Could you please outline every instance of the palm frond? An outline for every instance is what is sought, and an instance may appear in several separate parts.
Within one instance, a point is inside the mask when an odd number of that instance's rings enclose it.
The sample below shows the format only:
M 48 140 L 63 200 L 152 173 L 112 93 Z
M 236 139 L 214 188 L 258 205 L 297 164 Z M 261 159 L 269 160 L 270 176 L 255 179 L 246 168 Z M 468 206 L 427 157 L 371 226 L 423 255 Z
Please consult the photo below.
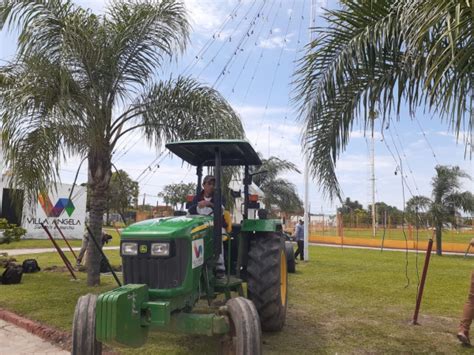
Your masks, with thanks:
M 61 67 L 56 65 L 41 57 L 27 57 L 13 65 L 8 65 L 0 68 L 0 75 L 3 79 L 0 88 L 0 116 L 2 120 L 2 143 L 5 156 L 5 162 L 11 173 L 10 183 L 25 190 L 26 196 L 30 199 L 34 199 L 39 191 L 44 191 L 49 184 L 56 182 L 58 178 L 58 159 L 73 154 L 86 154 L 88 134 L 86 126 L 81 118 L 83 110 L 82 101 L 74 99 L 79 96 L 73 81 L 68 80 L 68 73 Z
M 70 0 L 5 0 L 0 3 L 0 28 L 2 29 L 6 26 L 10 28 L 20 27 L 20 34 L 18 38 L 18 56 L 29 55 L 30 53 L 41 54 L 51 58 L 57 58 L 62 51 L 64 22 L 67 17 L 74 11 L 83 11 L 72 3 Z
M 472 17 L 467 16 L 467 6 L 451 6 L 462 1 L 435 1 L 417 0 L 414 6 L 407 0 L 380 0 L 355 2 L 345 1 L 341 10 L 327 11 L 325 18 L 329 27 L 314 29 L 317 37 L 309 46 L 297 70 L 295 90 L 301 117 L 305 118 L 305 129 L 303 137 L 304 148 L 309 155 L 312 173 L 321 183 L 324 192 L 332 198 L 340 196 L 340 189 L 335 172 L 335 166 L 338 156 L 346 147 L 353 124 L 360 118 L 367 128 L 377 111 L 384 123 L 392 112 L 398 115 L 402 102 L 406 102 L 412 115 L 420 104 L 444 117 L 450 114 L 455 115 L 453 127 L 458 134 L 463 123 L 472 129 L 471 115 L 472 111 L 472 41 Z M 435 9 L 427 3 L 439 3 L 438 9 L 443 13 L 436 19 L 429 11 Z M 425 12 L 421 14 L 413 9 L 423 7 Z M 446 53 L 455 54 L 448 63 Z M 418 25 L 413 25 L 414 17 L 418 17 Z M 448 47 L 460 46 L 454 51 Z M 445 45 L 449 38 L 451 45 Z
M 466 213 L 474 211 L 474 196 L 471 192 L 465 191 L 463 192 L 456 192 L 449 195 L 444 199 L 444 204 L 451 207 L 449 208 L 454 211 L 461 209 Z
M 348 143 L 349 135 L 355 120 L 360 117 L 369 125 L 369 113 L 379 110 L 384 121 L 391 109 L 399 109 L 403 92 L 408 90 L 404 85 L 418 86 L 417 82 L 411 83 L 401 80 L 403 61 L 399 26 L 397 22 L 398 10 L 389 2 L 348 2 L 343 10 L 329 12 L 325 19 L 329 24 L 329 28 L 316 28 L 317 39 L 312 42 L 296 74 L 296 97 L 302 97 L 299 101 L 301 115 L 305 118 L 304 147 L 309 154 L 313 176 L 317 177 L 323 186 L 323 191 L 332 198 L 340 196 L 340 190 L 335 173 L 335 163 L 340 153 Z M 409 97 L 414 103 L 419 99 L 414 95 Z M 387 85 L 389 83 L 398 83 L 398 88 Z
M 172 58 L 181 51 L 185 49 L 189 36 L 189 25 L 186 15 L 186 11 L 183 3 L 175 0 L 165 0 L 161 1 L 149 0 L 139 2 L 127 0 L 115 0 L 110 3 L 105 21 L 105 26 L 109 35 L 110 47 L 108 55 L 112 66 L 116 71 L 113 75 L 114 81 L 112 91 L 124 92 L 128 85 L 144 86 L 154 73 L 161 67 L 165 59 Z
M 296 191 L 296 186 L 290 182 L 284 179 L 274 179 L 269 183 L 259 187 L 264 191 L 265 195 L 264 201 L 267 209 L 270 209 L 273 204 L 279 207 L 281 211 L 284 211 L 288 213 L 294 213 L 299 214 L 303 209 L 303 204 Z
M 432 202 L 428 197 L 417 195 L 418 196 L 414 196 L 407 201 L 406 206 L 406 211 L 410 213 L 413 213 L 426 211 L 429 209 Z
M 401 20 L 403 24 L 407 46 L 410 57 L 424 60 L 425 76 L 424 88 L 427 92 L 429 99 L 427 103 L 429 107 L 436 108 L 442 116 L 449 118 L 449 125 L 457 134 L 471 124 L 468 113 L 472 112 L 473 105 L 471 93 L 474 79 L 472 75 L 474 66 L 474 40 L 472 32 L 473 18 L 473 6 L 472 1 L 463 1 L 437 0 L 433 1 L 419 0 L 406 2 Z
M 256 173 L 262 170 L 262 174 L 258 174 L 253 177 L 253 181 L 257 186 L 261 186 L 266 184 L 270 181 L 276 179 L 279 174 L 292 171 L 294 172 L 301 173 L 295 164 L 289 161 L 272 156 L 267 159 L 262 159 L 262 165 L 257 168 L 252 170 L 251 173 Z
M 180 77 L 174 80 L 163 81 L 150 87 L 148 91 L 142 95 L 139 101 L 129 111 L 129 115 L 122 120 L 126 120 L 133 117 L 129 122 L 134 122 L 131 127 L 116 135 L 116 140 L 129 131 L 138 127 L 142 128 L 147 139 L 151 144 L 159 146 L 164 142 L 175 140 L 216 138 L 242 138 L 244 134 L 240 118 L 228 103 L 216 90 L 202 85 L 190 78 Z
M 462 178 L 466 178 L 470 179 L 469 175 L 457 166 L 452 167 L 448 166 L 440 165 L 435 166 L 436 173 L 436 177 L 435 175 L 432 180 L 433 192 L 433 200 L 437 203 L 442 203 L 443 198 L 452 194 L 456 192 L 460 189 L 462 184 L 460 180 Z
M 8 185 L 16 189 L 20 189 L 24 191 L 26 200 L 32 205 L 36 200 L 38 192 L 43 192 L 48 191 L 57 184 L 60 178 L 59 173 L 59 165 L 61 160 L 71 155 L 70 145 L 64 143 L 64 134 L 74 128 L 70 126 L 65 127 L 53 125 L 49 126 L 42 125 L 33 129 L 28 129 L 26 133 L 12 137 L 4 131 L 2 139 L 2 146 L 5 162 L 8 167 Z M 77 137 L 77 129 L 75 135 Z

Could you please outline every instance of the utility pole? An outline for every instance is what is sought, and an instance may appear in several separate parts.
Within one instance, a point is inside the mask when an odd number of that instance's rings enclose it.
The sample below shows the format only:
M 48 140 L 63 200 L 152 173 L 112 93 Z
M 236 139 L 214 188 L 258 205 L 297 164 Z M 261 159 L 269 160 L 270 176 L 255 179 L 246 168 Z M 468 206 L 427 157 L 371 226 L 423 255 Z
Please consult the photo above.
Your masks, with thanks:
M 309 198 L 309 159 L 308 152 L 305 152 L 305 158 L 304 181 L 304 260 L 307 261 L 309 260 L 309 225 L 310 221 Z M 311 27 L 313 26 L 315 17 L 314 14 L 315 7 L 314 4 L 314 0 L 311 0 L 310 5 L 310 11 L 309 34 L 309 41 L 312 42 L 312 32 Z M 307 115 L 310 112 L 308 103 Z
M 376 112 L 370 112 L 369 116 L 371 120 L 371 172 L 372 194 L 372 237 L 376 237 L 376 218 L 375 197 L 375 150 L 374 127 L 374 122 L 376 118 Z

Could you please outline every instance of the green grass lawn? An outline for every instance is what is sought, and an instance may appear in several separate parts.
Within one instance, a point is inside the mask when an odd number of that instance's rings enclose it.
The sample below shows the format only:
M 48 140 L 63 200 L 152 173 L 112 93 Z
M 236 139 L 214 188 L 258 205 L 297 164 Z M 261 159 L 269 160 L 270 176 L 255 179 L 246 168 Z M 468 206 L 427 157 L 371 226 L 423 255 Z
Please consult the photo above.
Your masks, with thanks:
M 21 239 L 20 241 L 12 242 L 8 244 L 0 244 L 0 250 L 22 249 L 26 248 L 30 249 L 46 248 L 50 248 L 54 247 L 49 239 L 42 240 L 36 239 Z M 106 246 L 117 246 L 120 244 L 120 240 L 118 234 L 114 229 L 104 228 L 105 231 L 113 237 L 111 241 Z M 69 244 L 73 247 L 81 247 L 82 240 L 68 240 Z M 65 243 L 63 239 L 56 239 L 58 245 L 62 248 L 67 248 L 67 244 Z
M 408 288 L 405 272 L 406 254 L 401 252 L 333 248 L 327 247 L 310 247 L 311 262 L 297 264 L 297 273 L 289 276 L 289 302 L 286 325 L 282 332 L 264 335 L 264 352 L 272 354 L 307 353 L 417 353 L 421 352 L 454 353 L 468 353 L 472 350 L 462 348 L 454 336 L 462 307 L 467 295 L 473 259 L 454 256 L 432 257 L 420 317 L 421 326 L 409 325 L 414 309 L 417 286 L 416 265 L 416 253 L 408 253 Z M 70 331 L 74 307 L 78 297 L 88 292 L 98 293 L 115 287 L 112 277 L 102 277 L 103 285 L 97 288 L 86 288 L 85 275 L 80 273 L 80 281 L 71 281 L 67 273 L 40 272 L 36 274 L 26 274 L 21 285 L 0 285 L 0 306 L 64 330 Z M 140 349 L 140 354 L 191 354 L 214 353 L 217 339 L 204 337 L 155 333 L 144 348 Z M 59 256 L 53 254 L 34 255 L 41 267 L 60 264 Z M 114 265 L 121 263 L 117 251 L 107 251 Z M 418 257 L 419 270 L 422 270 L 424 257 L 422 253 Z M 125 353 L 134 353 L 138 350 L 120 350 Z M 29 256 L 22 256 L 19 261 Z

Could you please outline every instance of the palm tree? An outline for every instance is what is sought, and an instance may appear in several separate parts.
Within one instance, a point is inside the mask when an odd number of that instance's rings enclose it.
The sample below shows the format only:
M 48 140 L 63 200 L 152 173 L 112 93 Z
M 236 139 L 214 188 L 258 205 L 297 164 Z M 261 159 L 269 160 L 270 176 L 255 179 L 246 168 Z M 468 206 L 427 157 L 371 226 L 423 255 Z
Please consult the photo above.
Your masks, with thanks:
M 265 194 L 264 202 L 268 209 L 273 205 L 277 205 L 282 212 L 300 214 L 303 209 L 303 204 L 297 193 L 295 185 L 287 180 L 278 177 L 282 172 L 293 171 L 300 173 L 295 164 L 288 161 L 273 156 L 266 159 L 262 159 L 262 165 L 258 168 L 258 172 L 255 168 L 251 173 L 262 172 L 253 176 L 253 181 Z
M 15 59 L 0 68 L 0 97 L 4 151 L 12 172 L 14 186 L 25 189 L 30 202 L 58 181 L 60 160 L 75 154 L 88 159 L 88 185 L 91 191 L 90 212 L 90 227 L 96 239 L 101 235 L 102 219 L 106 204 L 106 195 L 111 176 L 111 161 L 116 144 L 131 131 L 140 131 L 151 146 L 158 146 L 169 140 L 218 137 L 240 138 L 244 133 L 239 117 L 216 90 L 201 85 L 191 78 L 180 77 L 163 81 L 157 81 L 159 71 L 167 61 L 174 58 L 185 49 L 189 34 L 189 25 L 183 4 L 177 0 L 112 0 L 104 15 L 97 15 L 76 5 L 70 0 L 3 0 L 0 4 L 0 28 L 19 29 L 18 46 Z M 91 264 L 88 271 L 87 283 L 92 286 L 100 283 L 99 265 L 101 256 L 90 242 L 89 253 Z
M 435 167 L 436 171 L 436 175 L 432 180 L 433 191 L 432 192 L 432 199 L 422 196 L 414 196 L 406 203 L 411 209 L 426 209 L 433 223 L 436 233 L 436 239 L 437 255 L 442 255 L 442 229 L 444 223 L 449 222 L 456 225 L 455 217 L 461 210 L 465 212 L 470 212 L 474 211 L 474 195 L 467 191 L 461 192 L 461 178 L 471 178 L 468 174 L 463 171 L 457 166 L 452 167 L 439 165 Z
M 335 174 L 336 159 L 347 145 L 352 127 L 356 121 L 361 120 L 370 128 L 373 115 L 380 112 L 384 127 L 389 123 L 391 114 L 399 115 L 401 103 L 406 103 L 412 115 L 419 105 L 439 114 L 458 135 L 464 127 L 472 133 L 474 57 L 472 1 L 458 0 L 367 0 L 357 1 L 341 0 L 341 9 L 325 11 L 324 19 L 329 26 L 314 29 L 315 39 L 309 44 L 296 73 L 295 96 L 299 104 L 300 115 L 305 119 L 304 146 L 310 157 L 310 164 L 313 175 L 322 183 L 324 192 L 332 198 L 340 196 L 340 187 Z M 466 145 L 472 154 L 471 135 L 466 134 Z
M 406 209 L 407 215 L 409 222 L 417 226 L 428 226 L 431 219 L 429 212 L 429 207 L 432 202 L 430 198 L 424 196 L 416 195 L 409 199 L 406 204 Z

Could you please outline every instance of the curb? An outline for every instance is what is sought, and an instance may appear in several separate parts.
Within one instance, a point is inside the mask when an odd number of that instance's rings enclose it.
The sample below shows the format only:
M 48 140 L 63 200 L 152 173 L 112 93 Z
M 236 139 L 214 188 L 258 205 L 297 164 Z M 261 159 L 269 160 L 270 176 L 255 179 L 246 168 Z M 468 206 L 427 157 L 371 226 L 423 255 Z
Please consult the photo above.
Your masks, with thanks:
M 70 333 L 62 331 L 56 329 L 36 321 L 34 321 L 2 308 L 0 308 L 0 319 L 1 319 L 25 330 L 32 334 L 37 336 L 44 340 L 54 344 L 66 351 L 71 352 L 72 344 L 72 336 Z M 104 344 L 102 352 L 103 355 L 117 355 L 117 353 L 111 350 L 108 346 Z
M 19 327 L 24 329 L 30 333 L 35 335 L 49 342 L 53 343 L 57 345 L 64 350 L 69 351 L 71 350 L 72 339 L 71 334 L 56 329 L 32 320 L 26 318 L 4 309 L 0 308 L 0 319 L 11 323 Z

